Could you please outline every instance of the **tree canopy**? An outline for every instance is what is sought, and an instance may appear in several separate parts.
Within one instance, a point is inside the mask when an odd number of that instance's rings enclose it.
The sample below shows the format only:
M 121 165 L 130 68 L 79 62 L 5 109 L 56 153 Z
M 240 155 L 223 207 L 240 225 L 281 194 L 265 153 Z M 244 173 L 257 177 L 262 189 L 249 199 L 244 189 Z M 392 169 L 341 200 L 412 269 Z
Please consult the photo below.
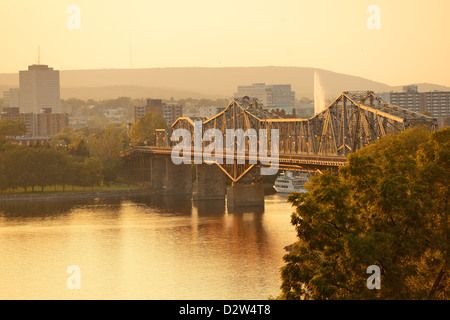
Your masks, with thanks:
M 313 177 L 307 187 L 307 193 L 290 195 L 288 200 L 296 209 L 290 219 L 296 229 L 299 241 L 292 245 L 292 250 L 284 256 L 285 264 L 281 270 L 282 292 L 280 298 L 289 299 L 448 299 L 449 234 L 450 128 L 445 128 L 431 134 L 424 129 L 414 128 L 393 136 L 389 136 L 349 156 L 347 165 L 340 170 L 338 176 L 327 173 Z M 370 290 L 366 284 L 368 278 L 367 269 L 371 265 L 379 266 L 381 273 L 381 289 Z
M 48 186 L 61 185 L 65 188 L 65 185 L 87 186 L 101 185 L 103 177 L 102 175 L 103 165 L 100 159 L 92 157 L 85 158 L 83 162 L 75 161 L 73 157 L 64 149 L 58 150 L 42 147 L 32 147 L 16 145 L 6 145 L 0 155 L 0 192 L 9 189 L 15 189 L 21 187 L 27 192 L 30 188 L 34 191 L 35 186 L 39 186 L 42 191 Z
M 155 145 L 155 129 L 167 129 L 167 121 L 160 115 L 156 113 L 151 112 L 147 112 L 144 116 L 137 121 L 130 129 L 130 138 L 132 143 L 136 145 L 143 145 L 146 143 L 149 145 Z
M 4 139 L 7 136 L 21 136 L 27 133 L 27 129 L 26 124 L 22 120 L 2 119 L 0 121 L 0 139 Z

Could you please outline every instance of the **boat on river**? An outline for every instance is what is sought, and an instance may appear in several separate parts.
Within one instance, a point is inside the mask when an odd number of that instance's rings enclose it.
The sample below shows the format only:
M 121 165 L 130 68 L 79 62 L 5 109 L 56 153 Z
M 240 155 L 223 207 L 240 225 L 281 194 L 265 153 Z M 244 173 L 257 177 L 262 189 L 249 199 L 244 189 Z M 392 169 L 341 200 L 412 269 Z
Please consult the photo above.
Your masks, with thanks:
M 289 171 L 285 171 L 280 174 L 275 181 L 273 188 L 279 193 L 285 193 L 289 194 L 293 192 L 307 192 L 304 188 L 305 184 L 309 180 L 310 174 L 302 172 L 296 173 Z

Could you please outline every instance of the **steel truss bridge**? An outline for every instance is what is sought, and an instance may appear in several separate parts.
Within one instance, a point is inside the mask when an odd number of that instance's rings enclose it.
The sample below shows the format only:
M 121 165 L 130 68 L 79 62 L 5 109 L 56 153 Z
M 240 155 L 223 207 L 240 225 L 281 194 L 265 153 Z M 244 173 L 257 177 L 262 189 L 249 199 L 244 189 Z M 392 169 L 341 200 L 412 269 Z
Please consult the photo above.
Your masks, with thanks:
M 194 118 L 182 117 L 177 119 L 169 129 L 156 131 L 156 147 L 138 147 L 132 148 L 123 153 L 122 158 L 127 159 L 143 155 L 152 156 L 170 156 L 172 148 L 180 142 L 171 140 L 172 133 L 177 129 L 186 129 L 192 138 L 191 143 L 191 159 L 193 164 L 196 151 L 194 137 L 195 121 L 201 121 L 201 128 L 203 133 L 210 129 L 219 129 L 225 141 L 226 129 L 241 130 L 255 129 L 257 133 L 261 129 L 267 129 L 266 147 L 270 152 L 272 143 L 270 137 L 273 129 L 278 129 L 279 145 L 279 169 L 297 171 L 318 171 L 326 169 L 336 170 L 347 163 L 347 155 L 360 149 L 387 135 L 396 134 L 411 127 L 424 126 L 431 131 L 437 130 L 437 120 L 419 113 L 385 103 L 371 91 L 348 91 L 342 93 L 323 111 L 310 118 L 304 119 L 297 118 L 291 119 L 281 118 L 267 109 L 257 100 L 252 101 L 246 97 L 232 101 L 226 109 L 211 118 Z M 233 164 L 227 164 L 225 160 L 216 163 L 232 181 L 236 182 L 242 178 L 255 166 L 262 166 L 261 161 L 257 164 L 243 163 L 236 153 Z M 245 141 L 245 158 L 249 161 L 249 142 Z M 201 153 L 211 142 L 203 140 Z M 262 141 L 258 135 L 258 144 Z

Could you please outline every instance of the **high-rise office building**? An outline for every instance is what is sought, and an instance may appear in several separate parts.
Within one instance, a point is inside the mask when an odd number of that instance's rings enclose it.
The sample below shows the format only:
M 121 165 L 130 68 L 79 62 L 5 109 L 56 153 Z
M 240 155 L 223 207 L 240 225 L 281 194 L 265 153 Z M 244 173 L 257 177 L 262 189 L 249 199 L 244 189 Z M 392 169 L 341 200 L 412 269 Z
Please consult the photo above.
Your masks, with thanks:
M 61 113 L 60 92 L 60 80 L 59 71 L 51 69 L 46 65 L 30 65 L 27 70 L 19 72 L 20 105 L 20 111 L 24 113 L 41 113 L 41 109 L 51 109 L 53 113 Z
M 0 115 L 0 119 L 22 120 L 26 124 L 27 130 L 27 136 L 41 136 L 50 137 L 54 136 L 66 126 L 68 125 L 68 115 L 61 112 L 60 93 L 60 84 L 59 71 L 54 70 L 46 65 L 37 65 L 29 66 L 27 71 L 19 71 L 19 89 L 11 89 L 3 93 L 5 102 L 4 107 Z
M 19 88 L 12 88 L 7 91 L 3 91 L 3 108 L 20 108 L 20 93 Z
M 238 90 L 234 95 L 238 97 L 248 96 L 257 98 L 264 106 L 269 107 L 282 107 L 295 108 L 295 92 L 291 90 L 291 85 L 267 85 L 264 83 L 255 83 L 250 86 L 238 86 Z

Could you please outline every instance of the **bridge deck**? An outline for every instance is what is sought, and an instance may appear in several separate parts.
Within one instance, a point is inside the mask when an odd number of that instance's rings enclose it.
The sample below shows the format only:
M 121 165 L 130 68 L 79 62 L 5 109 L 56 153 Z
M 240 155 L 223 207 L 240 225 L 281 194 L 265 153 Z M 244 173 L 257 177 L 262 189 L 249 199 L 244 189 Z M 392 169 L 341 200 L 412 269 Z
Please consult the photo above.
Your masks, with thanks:
M 308 165 L 331 166 L 335 167 L 344 166 L 347 162 L 347 157 L 343 156 L 316 155 L 284 153 L 280 153 L 278 159 L 279 165 Z M 136 147 L 131 149 L 130 149 L 123 152 L 122 157 L 128 158 L 145 154 L 153 156 L 161 156 L 170 157 L 173 149 L 169 147 Z M 235 151 L 234 160 L 248 163 L 253 159 L 253 163 L 271 163 L 274 159 L 267 157 L 251 157 L 247 154 L 243 156 L 239 156 Z M 190 157 L 192 164 L 196 156 L 202 156 L 202 152 L 194 152 L 192 149 L 190 153 Z M 222 160 L 222 163 L 227 163 L 225 155 Z

